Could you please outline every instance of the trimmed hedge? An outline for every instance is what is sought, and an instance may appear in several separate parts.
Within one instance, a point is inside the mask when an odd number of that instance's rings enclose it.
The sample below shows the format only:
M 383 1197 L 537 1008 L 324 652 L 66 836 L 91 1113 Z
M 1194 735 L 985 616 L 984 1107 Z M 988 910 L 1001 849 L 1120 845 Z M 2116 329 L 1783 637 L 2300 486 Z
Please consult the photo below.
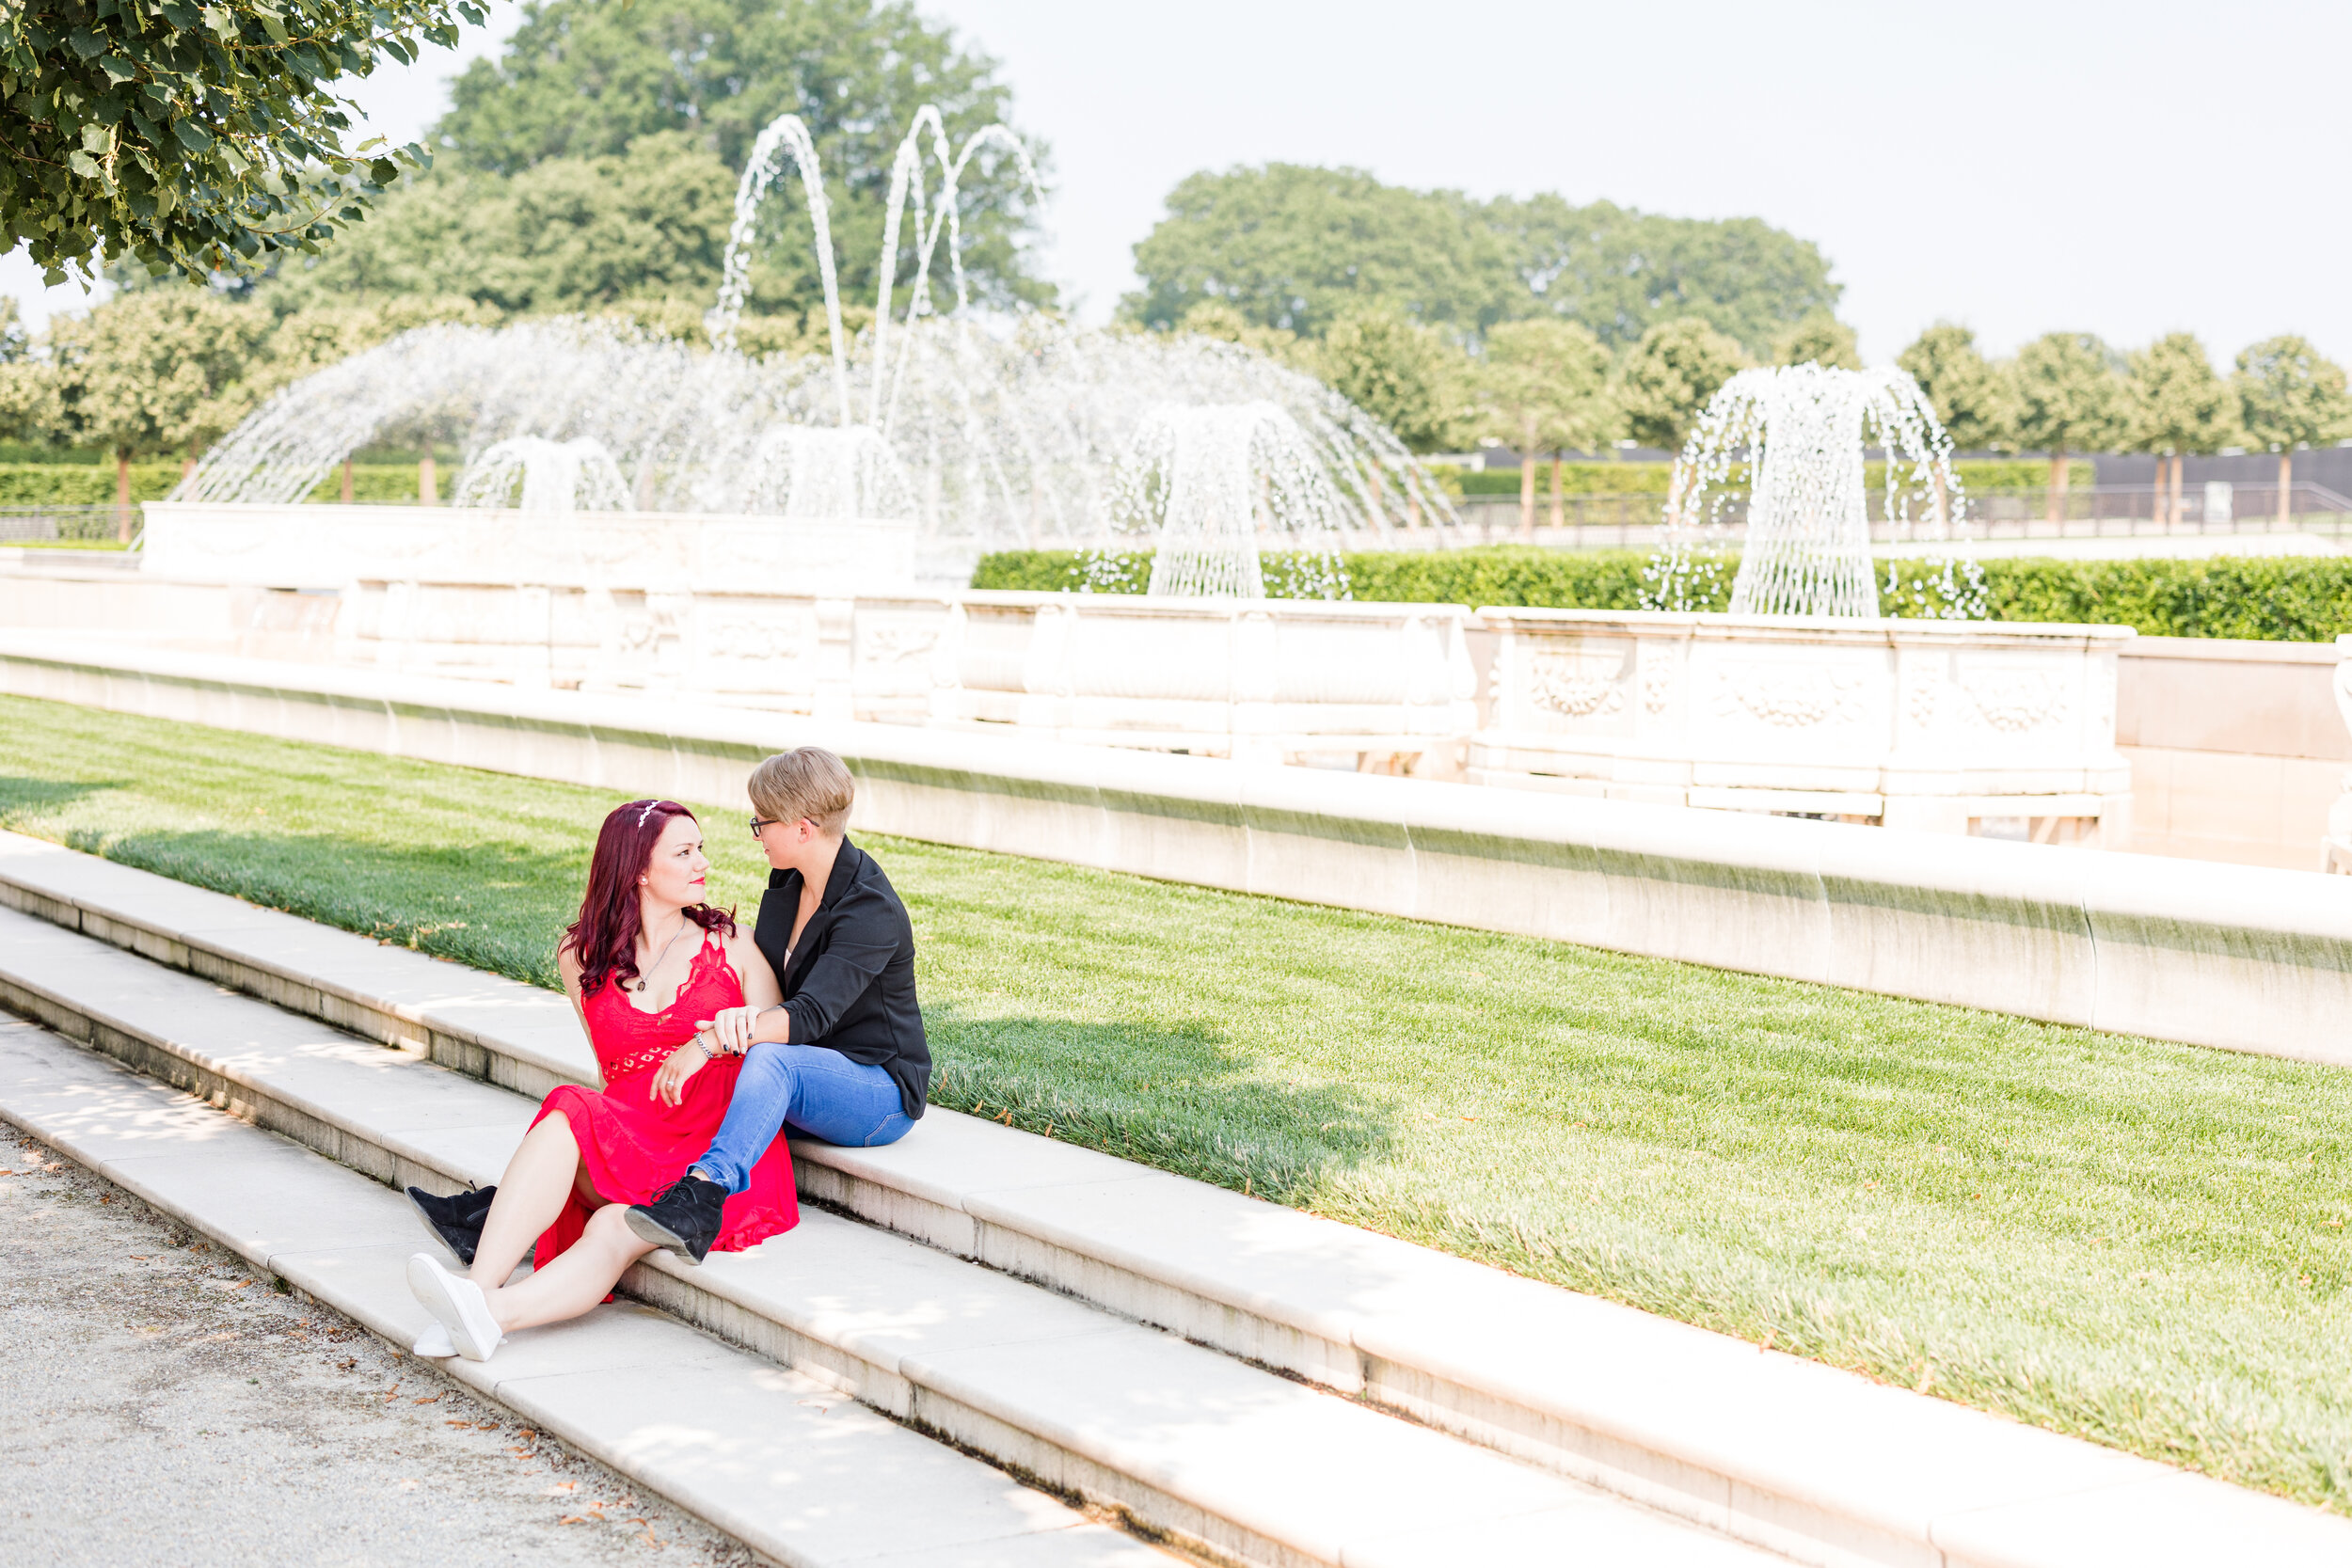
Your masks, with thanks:
M 2080 561 L 2010 557 L 1981 562 L 1992 618 L 2024 622 L 2123 624 L 2145 635 L 2324 642 L 2352 629 L 2352 558 L 2332 556 Z M 1494 546 L 1445 551 L 1354 553 L 1345 558 L 1353 596 L 1368 602 L 1425 602 L 1547 608 L 1638 609 L 1648 552 L 1633 550 L 1563 551 L 1518 546 Z M 1065 551 L 1001 551 L 982 557 L 972 579 L 973 588 L 1140 593 L 1150 575 L 1150 552 L 1108 554 Z M 1721 580 L 1726 592 L 1738 561 L 1725 557 Z M 1900 608 L 1893 595 L 1883 595 L 1888 614 Z
M 418 502 L 419 465 L 354 463 L 353 467 L 354 502 Z M 342 469 L 339 466 L 331 469 L 305 499 L 311 503 L 336 503 L 341 498 Z M 439 500 L 446 505 L 458 473 L 455 465 L 439 468 L 437 477 Z
M 60 463 L 0 464 L 0 507 L 84 506 L 110 505 L 116 500 L 117 474 L 111 461 L 102 466 Z M 181 479 L 180 463 L 133 464 L 131 470 L 133 500 L 140 501 L 162 499 Z

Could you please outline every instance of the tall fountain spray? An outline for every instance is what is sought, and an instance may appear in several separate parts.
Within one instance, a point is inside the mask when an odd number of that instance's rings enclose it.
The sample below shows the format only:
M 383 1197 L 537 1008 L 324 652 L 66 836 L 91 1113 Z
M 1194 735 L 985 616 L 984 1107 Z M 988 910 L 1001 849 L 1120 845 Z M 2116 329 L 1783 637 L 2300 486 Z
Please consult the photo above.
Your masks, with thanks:
M 1149 594 L 1255 599 L 1267 596 L 1259 541 L 1287 546 L 1285 597 L 1344 597 L 1345 576 L 1333 547 L 1339 522 L 1338 499 L 1311 442 L 1289 412 L 1267 401 L 1225 404 L 1164 404 L 1146 413 L 1115 475 L 1116 509 L 1121 519 L 1157 537 Z
M 1898 542 L 1928 546 L 1926 558 L 1890 566 L 1889 586 L 1914 613 L 1941 618 L 1980 618 L 1986 613 L 1981 574 L 1965 551 L 1965 500 L 1950 462 L 1950 441 L 1911 375 L 1897 369 L 1852 371 L 1806 365 L 1741 371 L 1711 398 L 1677 462 L 1669 491 L 1666 538 L 1648 573 L 1645 602 L 1653 609 L 1693 610 L 1719 602 L 1721 554 L 1737 521 L 1745 520 L 1740 564 L 1727 606 L 1732 613 L 1876 617 L 1882 605 L 1873 562 L 1867 453 L 1876 448 L 1884 451 L 1883 516 Z

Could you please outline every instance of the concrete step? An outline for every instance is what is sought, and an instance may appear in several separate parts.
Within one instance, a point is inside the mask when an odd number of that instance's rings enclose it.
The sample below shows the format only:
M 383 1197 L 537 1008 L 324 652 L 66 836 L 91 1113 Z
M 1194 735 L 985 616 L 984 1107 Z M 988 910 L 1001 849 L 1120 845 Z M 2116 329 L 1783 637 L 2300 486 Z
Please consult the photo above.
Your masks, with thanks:
M 1208 1556 L 1247 1564 L 1448 1564 L 1473 1536 L 1488 1561 L 1556 1561 L 1565 1544 L 1597 1561 L 1733 1568 L 1773 1560 L 1758 1550 L 1543 1470 L 1311 1387 L 872 1226 L 813 1211 L 793 1234 L 746 1254 L 716 1255 L 697 1269 L 658 1254 L 624 1282 L 632 1294 L 890 1414 Z M 379 1179 L 450 1188 L 496 1179 L 533 1107 L 520 1096 L 23 914 L 0 911 L 0 1001 L 57 1031 Z M 382 1254 L 389 1269 L 418 1243 Z
M 2352 1526 L 2312 1511 L 1421 1248 L 936 1108 L 912 1138 L 876 1151 L 794 1145 L 801 1190 L 882 1226 L 1227 1353 L 1253 1360 L 1809 1563 L 2209 1563 L 2257 1539 L 2277 1561 L 2352 1561 Z M 0 834 L 0 902 L 528 1093 L 594 1074 L 590 1055 L 562 998 L 15 835 Z
M 740 1540 L 771 1560 L 808 1568 L 886 1563 L 931 1568 L 1181 1568 L 1180 1560 L 982 1463 L 871 1412 L 821 1381 L 743 1352 L 648 1307 L 627 1302 L 605 1305 L 570 1323 L 520 1338 L 489 1363 L 445 1362 L 442 1370 L 551 1434 Z M 403 1265 L 421 1239 L 412 1212 L 399 1195 L 319 1155 L 27 1023 L 0 1023 L 0 1117 L 274 1275 L 405 1348 L 429 1321 L 405 1287 Z

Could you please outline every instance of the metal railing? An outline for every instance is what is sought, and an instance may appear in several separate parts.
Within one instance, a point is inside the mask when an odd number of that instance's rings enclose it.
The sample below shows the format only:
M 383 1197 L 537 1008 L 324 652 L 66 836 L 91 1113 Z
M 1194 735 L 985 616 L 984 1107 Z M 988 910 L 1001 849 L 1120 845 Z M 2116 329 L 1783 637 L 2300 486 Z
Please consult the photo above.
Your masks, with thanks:
M 1967 493 L 1971 537 L 1983 540 L 2126 538 L 2293 531 L 2352 539 L 2352 499 L 2313 482 L 2297 481 L 2289 487 L 2285 521 L 2280 520 L 2277 484 L 2206 483 L 2185 487 L 2176 517 L 2168 493 L 2152 484 L 2081 486 L 2066 491 L 2054 522 L 2046 488 L 2009 489 Z M 1564 497 L 1560 505 L 1561 524 L 1554 526 L 1551 498 L 1537 494 L 1534 544 L 1565 548 L 1653 547 L 1660 543 L 1666 498 L 1661 494 Z M 1520 503 L 1516 497 L 1476 497 L 1456 499 L 1462 536 L 1439 538 L 1438 531 L 1399 531 L 1364 548 L 1457 547 L 1465 542 L 1506 544 L 1522 539 Z M 1732 544 L 1744 532 L 1745 500 L 1732 497 L 1717 515 Z M 1873 539 L 1894 543 L 1899 530 L 1884 517 L 1883 491 L 1873 491 L 1870 502 Z
M 119 535 L 121 512 L 113 502 L 100 505 L 54 505 L 21 507 L 0 507 L 0 544 L 114 541 Z M 135 504 L 131 511 L 134 531 L 138 527 L 138 512 Z

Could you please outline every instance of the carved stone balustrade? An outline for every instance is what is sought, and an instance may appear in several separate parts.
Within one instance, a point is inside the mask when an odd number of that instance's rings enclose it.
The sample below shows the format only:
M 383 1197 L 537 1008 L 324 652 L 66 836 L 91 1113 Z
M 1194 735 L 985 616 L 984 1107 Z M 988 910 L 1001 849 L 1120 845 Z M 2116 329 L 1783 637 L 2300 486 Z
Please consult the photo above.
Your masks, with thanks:
M 1400 767 L 1424 777 L 1459 777 L 1463 746 L 1475 723 L 1475 675 L 1463 637 L 1470 611 L 1461 606 L 1210 599 L 975 591 L 955 595 L 934 664 L 933 723 L 1005 725 L 1063 740 L 1155 748 L 1263 761 L 1349 756 L 1360 768 Z
M 2117 656 L 2135 635 L 2125 627 L 1902 620 L 1854 620 L 1486 608 L 1478 616 L 1497 640 L 1486 722 L 1470 747 L 1472 781 L 1656 802 L 1831 816 L 1897 826 L 2126 847 L 2129 834 L 2130 767 L 2115 748 Z
M 825 717 L 922 722 L 931 710 L 932 651 L 947 621 L 949 602 L 936 595 L 877 594 L 857 597 L 743 592 L 669 592 L 363 578 L 345 589 L 337 627 L 335 661 L 425 674 L 487 679 L 532 687 L 691 693 L 699 699 Z

